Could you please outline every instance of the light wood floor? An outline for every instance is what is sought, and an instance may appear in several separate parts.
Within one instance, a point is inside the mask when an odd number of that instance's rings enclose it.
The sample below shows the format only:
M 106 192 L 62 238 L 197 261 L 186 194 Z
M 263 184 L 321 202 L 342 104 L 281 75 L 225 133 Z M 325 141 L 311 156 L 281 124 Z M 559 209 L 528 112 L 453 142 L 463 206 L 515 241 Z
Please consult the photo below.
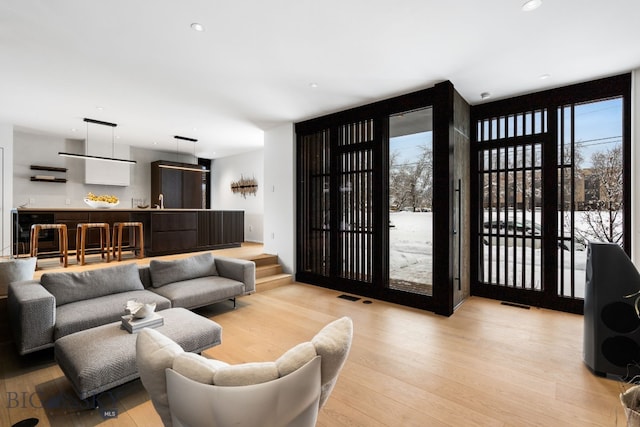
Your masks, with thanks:
M 497 301 L 474 297 L 466 301 L 450 318 L 374 300 L 370 305 L 336 298 L 341 293 L 309 285 L 295 283 L 241 298 L 235 311 L 225 302 L 196 311 L 223 325 L 223 343 L 205 352 L 207 356 L 233 363 L 273 360 L 295 344 L 308 340 L 329 321 L 345 315 L 352 317 L 355 329 L 353 347 L 333 393 L 319 415 L 318 426 L 626 426 L 618 394 L 626 388 L 624 384 L 592 375 L 582 361 L 582 316 L 541 309 L 528 310 L 502 305 Z M 101 398 L 101 407 L 119 411 L 116 419 L 104 420 L 97 411 L 85 409 L 48 351 L 20 358 L 9 342 L 0 346 L 0 391 L 2 398 L 0 425 L 7 426 L 27 417 L 38 417 L 42 426 L 89 426 L 102 425 L 125 426 L 157 426 L 161 423 L 138 379 L 115 389 Z

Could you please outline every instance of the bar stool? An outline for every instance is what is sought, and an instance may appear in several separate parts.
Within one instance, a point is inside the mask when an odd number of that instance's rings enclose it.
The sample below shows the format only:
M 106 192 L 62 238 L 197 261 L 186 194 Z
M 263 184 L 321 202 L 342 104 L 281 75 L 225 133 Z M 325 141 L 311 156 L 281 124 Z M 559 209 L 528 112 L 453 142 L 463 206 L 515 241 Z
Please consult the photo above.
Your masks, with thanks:
M 93 229 L 98 229 L 100 232 L 100 250 L 101 258 L 105 258 L 106 253 L 106 263 L 110 262 L 110 228 L 108 223 L 80 223 L 77 225 L 76 242 L 76 259 L 80 265 L 85 265 L 86 241 L 86 235 L 88 230 Z
M 39 234 L 41 230 L 57 229 L 58 231 L 60 260 L 65 268 L 68 266 L 68 236 L 66 224 L 32 224 L 30 231 L 30 257 L 37 257 L 38 251 L 38 246 Z
M 122 261 L 122 250 L 135 252 L 138 249 L 138 254 L 135 258 L 144 258 L 144 243 L 143 222 L 117 222 L 113 224 L 113 235 L 112 239 L 113 247 L 113 258 L 116 259 L 116 252 L 117 252 L 117 261 Z M 123 248 L 122 243 L 122 230 L 126 227 L 133 231 L 130 234 L 130 242 L 129 246 Z

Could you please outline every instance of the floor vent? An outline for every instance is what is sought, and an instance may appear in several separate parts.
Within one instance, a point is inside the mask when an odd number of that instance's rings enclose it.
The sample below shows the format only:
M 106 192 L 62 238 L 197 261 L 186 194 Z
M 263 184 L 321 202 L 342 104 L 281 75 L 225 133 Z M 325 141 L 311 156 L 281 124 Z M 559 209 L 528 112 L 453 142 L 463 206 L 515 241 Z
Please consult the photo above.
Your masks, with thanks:
M 342 294 L 338 296 L 338 298 L 345 299 L 351 301 L 357 301 L 361 299 L 360 297 L 357 297 L 344 294 Z
M 500 303 L 503 305 L 520 308 L 525 309 L 530 309 L 530 306 L 522 304 L 510 302 L 504 302 L 504 301 Z

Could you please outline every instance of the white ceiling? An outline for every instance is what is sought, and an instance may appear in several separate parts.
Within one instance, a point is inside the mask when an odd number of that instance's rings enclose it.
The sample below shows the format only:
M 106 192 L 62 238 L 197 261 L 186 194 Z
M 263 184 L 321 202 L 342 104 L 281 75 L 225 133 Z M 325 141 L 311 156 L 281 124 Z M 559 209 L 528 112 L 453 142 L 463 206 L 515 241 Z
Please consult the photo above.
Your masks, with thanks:
M 480 93 L 491 92 L 491 100 L 621 73 L 640 67 L 640 0 L 546 0 L 537 11 L 522 12 L 523 0 L 170 0 L 1 0 L 0 5 L 0 121 L 33 131 L 80 139 L 85 137 L 84 117 L 118 123 L 118 142 L 140 147 L 176 150 L 175 134 L 199 139 L 195 153 L 202 157 L 217 158 L 262 147 L 264 131 L 281 124 L 298 121 L 420 89 L 448 79 L 470 104 L 481 103 Z M 205 26 L 205 32 L 192 31 L 190 24 L 196 22 Z M 180 143 L 180 151 L 194 152 L 191 143 Z

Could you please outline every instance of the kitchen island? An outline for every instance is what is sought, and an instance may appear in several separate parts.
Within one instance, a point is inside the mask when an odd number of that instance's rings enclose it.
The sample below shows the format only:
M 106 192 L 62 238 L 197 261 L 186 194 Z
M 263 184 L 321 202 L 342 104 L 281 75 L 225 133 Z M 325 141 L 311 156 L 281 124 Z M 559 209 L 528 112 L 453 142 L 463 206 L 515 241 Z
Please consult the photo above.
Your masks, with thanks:
M 12 210 L 12 256 L 18 256 L 30 253 L 29 236 L 31 225 L 37 223 L 55 223 L 66 224 L 68 229 L 68 250 L 75 250 L 77 223 L 109 222 L 111 228 L 115 222 L 137 221 L 143 223 L 144 231 L 145 255 L 154 256 L 235 247 L 239 247 L 244 240 L 244 211 L 227 211 L 203 209 L 120 209 L 116 208 L 106 209 L 82 208 L 18 208 Z M 39 245 L 39 257 L 47 257 L 47 251 L 54 252 L 58 247 L 58 235 L 52 230 L 43 230 L 40 234 Z M 88 236 L 88 248 L 96 248 L 100 246 L 99 237 L 96 233 Z M 123 244 L 129 244 L 128 229 L 123 235 Z

